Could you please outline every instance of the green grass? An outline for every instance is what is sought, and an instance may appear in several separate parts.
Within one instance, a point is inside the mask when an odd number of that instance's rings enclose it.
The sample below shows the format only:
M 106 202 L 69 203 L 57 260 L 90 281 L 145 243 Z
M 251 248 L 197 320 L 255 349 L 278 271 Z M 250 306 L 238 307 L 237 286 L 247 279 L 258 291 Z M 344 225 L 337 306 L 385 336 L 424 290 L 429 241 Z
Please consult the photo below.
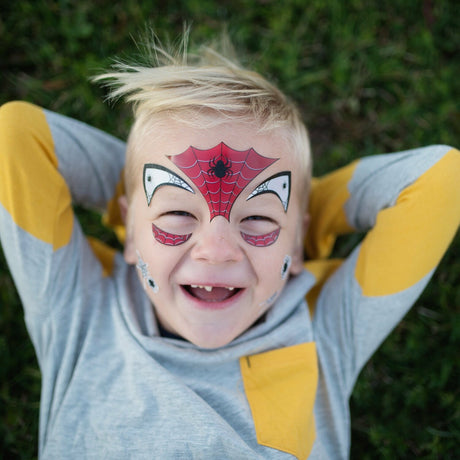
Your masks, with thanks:
M 88 78 L 108 66 L 114 56 L 127 57 L 138 52 L 131 36 L 138 37 L 148 23 L 153 24 L 161 39 L 174 38 L 182 31 L 184 19 L 192 24 L 196 41 L 213 38 L 225 26 L 239 51 L 244 50 L 242 60 L 269 77 L 299 104 L 310 131 L 315 159 L 315 174 L 321 174 L 361 156 L 437 143 L 459 145 L 460 114 L 457 108 L 460 97 L 458 12 L 454 1 L 383 0 L 379 1 L 289 0 L 282 1 L 266 0 L 179 0 L 174 2 L 86 0 L 19 0 L 2 6 L 0 21 L 0 103 L 15 99 L 24 99 L 77 118 L 125 138 L 131 115 L 120 104 L 110 108 L 103 100 L 105 91 L 89 83 Z M 458 368 L 460 285 L 460 239 L 458 235 L 428 289 L 363 371 L 353 396 L 352 459 L 398 458 L 453 459 L 459 442 Z M 0 257 L 0 457 L 30 459 L 36 456 L 40 377 L 22 317 L 21 306 L 4 260 Z M 80 212 L 86 228 L 94 234 L 105 234 L 94 215 Z

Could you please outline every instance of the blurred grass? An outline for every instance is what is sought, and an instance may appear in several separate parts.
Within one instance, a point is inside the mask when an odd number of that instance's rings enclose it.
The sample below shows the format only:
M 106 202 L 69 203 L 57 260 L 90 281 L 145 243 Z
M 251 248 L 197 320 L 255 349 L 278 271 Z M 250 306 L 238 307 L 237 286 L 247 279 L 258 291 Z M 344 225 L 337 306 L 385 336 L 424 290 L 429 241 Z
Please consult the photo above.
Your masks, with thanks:
M 87 122 L 122 137 L 129 131 L 130 113 L 120 105 L 109 107 L 103 101 L 105 91 L 88 83 L 88 77 L 107 67 L 114 56 L 126 57 L 139 53 L 131 37 L 138 37 L 148 23 L 153 24 L 161 39 L 176 37 L 182 29 L 184 20 L 192 24 L 195 41 L 210 39 L 226 26 L 238 50 L 245 50 L 243 61 L 269 77 L 299 104 L 311 135 L 317 175 L 342 165 L 357 157 L 436 143 L 459 145 L 460 114 L 457 106 L 460 99 L 458 9 L 455 1 L 384 0 L 380 1 L 298 0 L 227 0 L 127 1 L 118 3 L 106 0 L 19 0 L 15 2 L 2 2 L 0 21 L 0 103 L 15 99 L 24 99 Z M 460 435 L 458 393 L 458 369 L 460 285 L 460 239 L 458 235 L 424 294 L 363 371 L 352 397 L 352 459 L 402 459 L 406 458 L 457 459 Z M 34 354 L 25 330 L 20 303 L 3 258 L 0 253 L 0 458 L 30 459 L 36 457 L 40 378 Z M 91 233 L 111 239 L 99 224 L 97 215 L 79 211 L 85 227 Z M 345 251 L 348 245 L 344 241 L 337 251 Z

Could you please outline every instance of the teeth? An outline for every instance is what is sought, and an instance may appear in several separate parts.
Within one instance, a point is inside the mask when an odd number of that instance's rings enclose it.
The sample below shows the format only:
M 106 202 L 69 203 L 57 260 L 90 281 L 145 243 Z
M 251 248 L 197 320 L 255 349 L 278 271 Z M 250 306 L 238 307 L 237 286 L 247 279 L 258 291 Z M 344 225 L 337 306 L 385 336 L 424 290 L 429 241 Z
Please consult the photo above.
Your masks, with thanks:
M 192 288 L 199 288 L 204 289 L 208 292 L 211 292 L 213 290 L 213 286 L 196 285 L 192 284 L 191 287 Z M 230 291 L 232 291 L 236 288 L 232 287 L 225 287 Z

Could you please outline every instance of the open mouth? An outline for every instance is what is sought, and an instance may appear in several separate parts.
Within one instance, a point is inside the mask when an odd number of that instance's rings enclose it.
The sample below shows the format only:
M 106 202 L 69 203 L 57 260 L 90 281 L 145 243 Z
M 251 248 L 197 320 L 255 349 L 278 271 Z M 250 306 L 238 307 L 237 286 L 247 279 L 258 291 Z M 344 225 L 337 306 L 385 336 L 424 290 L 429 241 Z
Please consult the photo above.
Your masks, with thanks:
M 202 286 L 200 285 L 182 285 L 183 289 L 187 291 L 193 297 L 202 301 L 209 302 L 222 302 L 227 300 L 231 298 L 241 291 L 241 288 L 231 287 Z

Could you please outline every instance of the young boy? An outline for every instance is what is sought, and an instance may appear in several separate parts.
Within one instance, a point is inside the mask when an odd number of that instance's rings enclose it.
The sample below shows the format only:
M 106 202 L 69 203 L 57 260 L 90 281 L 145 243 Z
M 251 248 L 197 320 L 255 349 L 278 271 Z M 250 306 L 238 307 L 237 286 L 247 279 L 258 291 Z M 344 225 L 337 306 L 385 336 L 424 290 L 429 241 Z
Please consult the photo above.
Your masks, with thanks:
M 444 145 L 363 159 L 327 176 L 310 183 L 310 157 L 307 133 L 295 108 L 266 80 L 213 53 L 213 62 L 190 63 L 174 62 L 155 68 L 126 67 L 104 77 L 116 80 L 115 95 L 125 95 L 135 108 L 135 119 L 125 151 L 125 144 L 87 125 L 25 103 L 9 103 L 0 110 L 0 233 L 2 244 L 25 308 L 26 323 L 38 355 L 43 381 L 40 414 L 40 458 L 216 458 L 221 459 L 348 458 L 350 438 L 349 397 L 360 369 L 421 293 L 457 229 L 460 215 L 460 153 Z M 84 235 L 72 211 L 72 202 L 109 210 L 108 222 L 119 224 L 118 209 L 126 225 L 124 256 Z M 345 261 L 326 261 L 337 234 L 368 230 L 367 236 Z M 118 183 L 124 167 L 125 186 Z M 303 262 L 303 241 L 309 260 Z

